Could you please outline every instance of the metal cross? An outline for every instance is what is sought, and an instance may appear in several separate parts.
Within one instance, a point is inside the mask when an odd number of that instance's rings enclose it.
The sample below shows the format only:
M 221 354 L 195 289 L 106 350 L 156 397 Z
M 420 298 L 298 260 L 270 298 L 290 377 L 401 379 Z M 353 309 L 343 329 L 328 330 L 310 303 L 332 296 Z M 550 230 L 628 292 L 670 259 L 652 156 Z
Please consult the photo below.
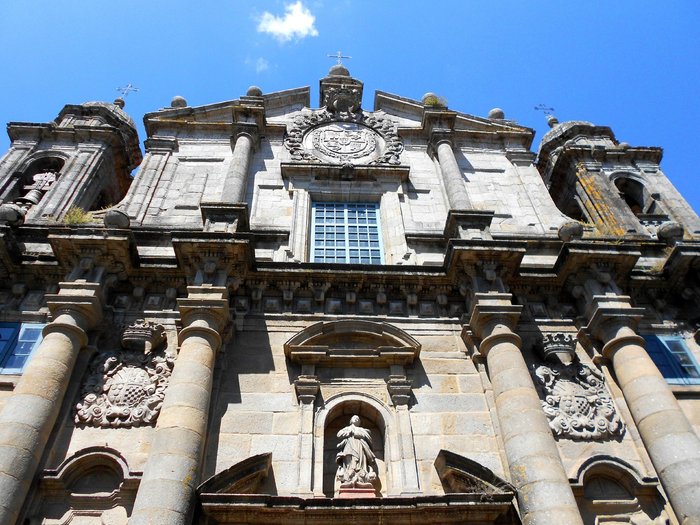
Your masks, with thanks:
M 331 54 L 327 55 L 328 57 L 337 59 L 337 63 L 338 65 L 342 65 L 342 59 L 350 59 L 353 57 L 349 56 L 344 56 L 341 51 L 337 51 L 336 54 Z
M 538 111 L 542 111 L 545 115 L 552 115 L 555 110 L 553 107 L 549 107 L 543 104 L 539 104 L 535 106 L 534 105 L 534 109 Z
M 130 93 L 133 92 L 138 92 L 139 90 L 140 89 L 134 86 L 130 83 L 129 82 L 126 86 L 122 87 L 116 88 L 117 91 L 121 93 L 124 98 Z

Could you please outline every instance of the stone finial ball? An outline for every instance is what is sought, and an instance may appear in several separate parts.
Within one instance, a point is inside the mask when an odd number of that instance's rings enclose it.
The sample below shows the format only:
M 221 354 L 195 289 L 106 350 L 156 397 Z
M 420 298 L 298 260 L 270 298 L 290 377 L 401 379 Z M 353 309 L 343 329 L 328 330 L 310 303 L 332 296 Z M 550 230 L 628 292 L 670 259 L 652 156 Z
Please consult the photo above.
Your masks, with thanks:
M 328 76 L 343 76 L 348 77 L 350 76 L 349 71 L 348 69 L 341 64 L 337 64 L 333 66 L 332 66 L 329 71 Z
M 171 107 L 176 108 L 188 107 L 187 106 L 187 102 L 185 98 L 181 96 L 177 95 L 172 98 L 171 103 Z
M 505 116 L 504 111 L 500 108 L 496 107 L 496 108 L 491 109 L 488 114 L 488 118 L 491 119 L 499 119 L 501 120 L 505 118 Z
M 553 128 L 559 124 L 559 120 L 553 115 L 549 114 L 551 115 L 547 115 L 547 122 L 551 129 L 552 128 Z
M 125 105 L 125 102 L 123 98 L 119 97 L 114 100 L 113 104 L 123 109 Z
M 421 101 L 424 105 L 435 105 L 438 101 L 439 103 L 439 98 L 435 93 L 431 92 L 427 92 L 422 96 Z
M 262 96 L 262 92 L 263 93 L 261 88 L 257 86 L 250 86 L 246 92 L 246 96 L 257 97 L 258 97 Z

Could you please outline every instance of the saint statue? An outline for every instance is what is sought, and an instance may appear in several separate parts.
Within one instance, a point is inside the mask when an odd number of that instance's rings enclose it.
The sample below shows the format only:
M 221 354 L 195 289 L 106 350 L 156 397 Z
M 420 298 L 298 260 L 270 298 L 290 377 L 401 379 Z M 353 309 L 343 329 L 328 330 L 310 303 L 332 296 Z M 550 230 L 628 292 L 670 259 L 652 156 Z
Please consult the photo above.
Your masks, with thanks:
M 350 424 L 339 431 L 336 436 L 341 440 L 336 447 L 340 450 L 336 456 L 336 462 L 338 466 L 336 477 L 341 482 L 341 488 L 349 487 L 364 488 L 371 487 L 373 482 L 378 477 L 374 468 L 376 458 L 371 447 L 371 434 L 369 430 L 360 426 L 360 418 L 355 414 L 350 420 Z

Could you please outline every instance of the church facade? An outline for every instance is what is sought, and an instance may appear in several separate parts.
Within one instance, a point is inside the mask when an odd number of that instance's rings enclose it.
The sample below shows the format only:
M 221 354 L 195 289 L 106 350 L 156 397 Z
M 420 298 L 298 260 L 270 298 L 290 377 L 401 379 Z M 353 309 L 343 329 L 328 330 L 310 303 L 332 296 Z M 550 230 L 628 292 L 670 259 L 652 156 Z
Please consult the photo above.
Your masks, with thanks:
M 122 100 L 65 106 L 52 123 L 8 123 L 11 145 L 0 168 L 0 524 L 320 524 L 330 523 L 525 524 L 700 524 L 700 220 L 662 172 L 660 148 L 632 146 L 617 139 L 610 128 L 582 121 L 550 122 L 550 129 L 533 152 L 534 131 L 506 118 L 499 108 L 482 117 L 455 111 L 432 93 L 417 101 L 377 90 L 372 111 L 362 107 L 363 83 L 338 64 L 320 81 L 319 107 L 313 109 L 309 87 L 266 94 L 254 86 L 236 100 L 193 108 L 177 96 L 169 107 L 145 115 L 145 155 Z

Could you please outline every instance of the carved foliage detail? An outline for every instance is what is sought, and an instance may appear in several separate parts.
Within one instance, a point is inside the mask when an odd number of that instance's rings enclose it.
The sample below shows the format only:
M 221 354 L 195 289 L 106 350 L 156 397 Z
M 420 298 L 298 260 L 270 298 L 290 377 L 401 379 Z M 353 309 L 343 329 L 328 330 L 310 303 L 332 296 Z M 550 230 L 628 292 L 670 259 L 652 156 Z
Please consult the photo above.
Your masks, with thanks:
M 567 365 L 541 365 L 535 369 L 537 384 L 543 398 L 542 406 L 554 435 L 573 439 L 603 439 L 623 435 L 625 427 L 617 412 L 612 399 L 604 383 L 604 376 L 600 371 L 577 361 Z
M 363 152 L 374 148 L 371 130 L 379 134 L 384 140 L 384 147 L 377 157 L 367 163 L 373 165 L 400 165 L 399 155 L 403 150 L 403 145 L 398 135 L 395 123 L 390 119 L 378 114 L 361 111 L 355 112 L 331 112 L 325 109 L 306 112 L 296 117 L 288 128 L 285 136 L 284 143 L 290 154 L 293 161 L 304 161 L 314 163 L 321 163 L 322 159 L 313 154 L 313 151 L 304 147 L 304 136 L 313 128 L 320 125 L 334 122 L 339 123 L 349 123 L 365 126 L 370 129 L 365 132 L 363 128 L 353 128 L 347 132 L 353 137 L 360 137 L 351 145 L 355 148 L 360 148 Z M 331 155 L 329 151 L 325 151 L 326 155 L 338 157 L 340 161 L 345 161 L 362 152 L 350 151 L 343 155 Z M 314 138 L 315 145 L 320 144 L 321 136 L 317 134 Z
M 151 325 L 141 320 L 128 327 L 123 338 L 124 350 L 100 352 L 90 362 L 87 377 L 83 384 L 79 401 L 76 407 L 75 423 L 98 427 L 128 427 L 154 424 L 160 411 L 175 359 L 163 351 L 151 351 L 151 342 L 162 341 L 163 326 Z M 142 336 L 144 345 L 133 344 L 138 335 Z

